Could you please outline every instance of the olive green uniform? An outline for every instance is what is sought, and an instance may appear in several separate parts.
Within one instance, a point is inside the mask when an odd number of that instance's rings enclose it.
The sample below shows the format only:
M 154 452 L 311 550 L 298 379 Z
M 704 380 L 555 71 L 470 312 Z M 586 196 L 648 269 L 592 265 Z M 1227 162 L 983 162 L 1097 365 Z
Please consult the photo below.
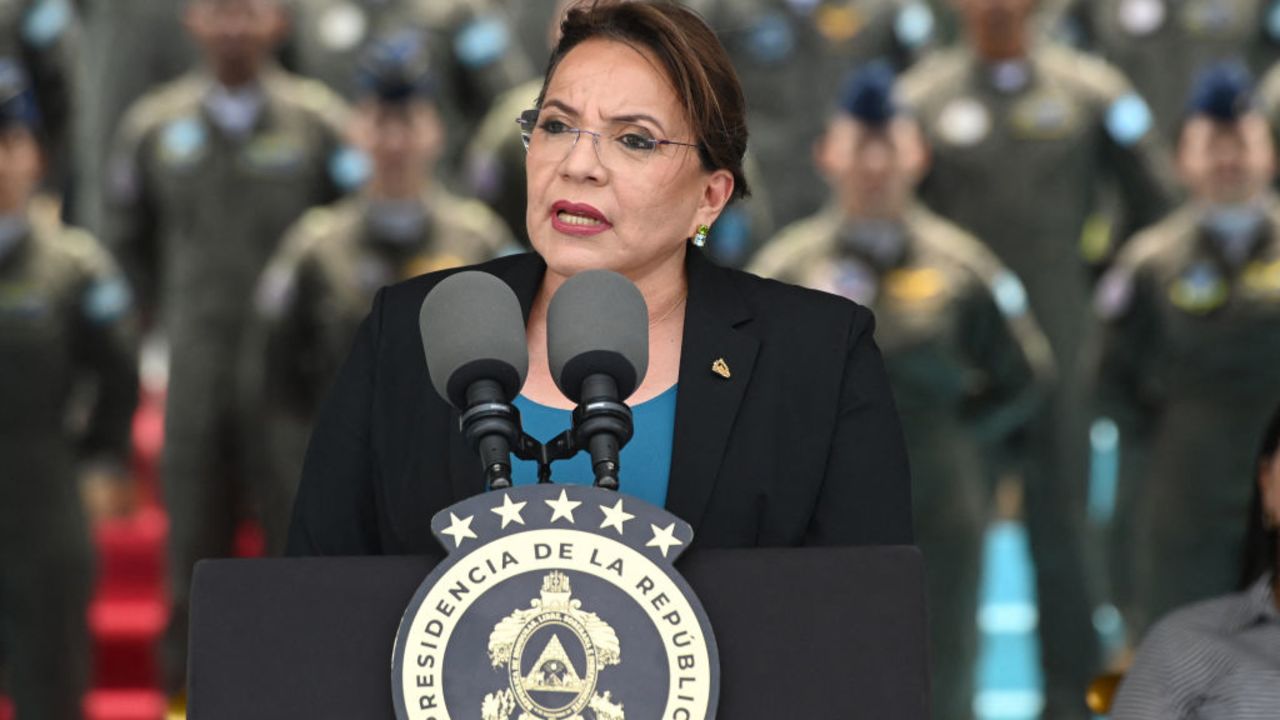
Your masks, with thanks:
M 105 250 L 86 234 L 60 225 L 53 210 L 31 213 L 16 235 L 0 229 L 0 428 L 0 617 L 10 688 L 19 718 L 81 718 L 81 699 L 88 686 L 91 650 L 85 618 L 92 584 L 92 562 L 87 527 L 77 485 L 80 462 L 101 463 L 124 469 L 129 459 L 130 428 L 137 395 L 136 330 L 128 287 Z M 95 392 L 88 408 L 83 390 L 87 381 Z
M 445 168 L 449 174 L 460 160 L 460 150 L 497 96 L 531 77 L 535 71 L 515 40 L 508 11 L 496 0 L 295 0 L 293 34 L 286 52 L 289 64 L 300 73 L 324 81 L 347 98 L 356 96 L 359 61 L 362 52 L 372 43 L 391 34 L 405 31 L 421 33 L 429 57 L 436 90 L 436 104 L 445 120 L 450 139 Z
M 264 274 L 257 293 L 255 327 L 248 350 L 246 392 L 255 408 L 254 416 L 261 426 L 264 492 L 264 521 L 270 551 L 282 553 L 307 437 L 318 408 L 379 288 L 429 271 L 479 263 L 520 249 L 501 220 L 479 201 L 458 198 L 438 188 L 420 201 L 421 217 L 409 233 L 380 231 L 374 207 L 364 198 L 350 198 L 332 206 L 312 210 L 296 223 Z
M 338 142 L 346 107 L 323 85 L 271 69 L 261 79 L 263 106 L 243 135 L 224 131 L 209 108 L 215 85 L 201 73 L 192 74 L 154 92 L 135 105 L 124 120 L 111 178 L 108 235 L 148 310 L 156 317 L 171 347 L 162 472 L 170 521 L 171 570 L 175 607 L 170 630 L 168 690 L 179 690 L 185 655 L 186 604 L 192 566 L 197 559 L 229 555 L 241 497 L 244 470 L 243 429 L 235 405 L 236 366 L 243 329 L 250 317 L 255 283 L 288 227 L 308 208 L 335 199 L 360 162 Z
M 918 543 L 925 554 L 933 663 L 932 681 L 934 717 L 956 720 L 972 716 L 977 642 L 978 593 L 984 532 L 989 516 L 989 502 L 981 443 L 1006 434 L 1028 418 L 1054 372 L 1047 344 L 1029 313 L 1020 282 L 971 236 L 918 205 L 908 210 L 901 225 L 884 226 L 847 220 L 834 208 L 784 229 L 750 266 L 750 271 L 846 296 L 873 309 L 877 318 L 876 340 L 883 353 L 906 436 L 912 468 L 914 513 Z
M 175 0 L 80 0 L 83 31 L 80 46 L 80 81 L 77 85 L 74 158 L 78 187 L 74 212 L 77 223 L 97 233 L 102 233 L 104 187 L 108 181 L 106 168 L 120 120 L 130 105 L 147 92 L 178 77 L 192 65 L 194 52 L 180 19 L 186 3 Z
M 785 0 L 692 0 L 687 4 L 702 13 L 725 47 L 735 65 L 746 97 L 751 150 L 770 186 L 770 216 L 780 226 L 816 212 L 827 194 L 825 185 L 813 166 L 810 148 L 824 130 L 833 97 L 844 74 L 858 64 L 879 57 L 887 57 L 900 67 L 908 64 L 933 41 L 934 20 L 930 8 L 921 1 L 873 0 L 830 2 L 789 2 Z
M 499 96 L 466 150 L 463 178 L 466 191 L 491 206 L 505 222 L 512 233 L 524 246 L 529 246 L 526 218 L 527 196 L 526 155 L 515 119 L 524 111 L 534 107 L 541 87 L 541 79 L 533 79 Z M 740 268 L 771 236 L 774 227 L 769 209 L 769 192 L 754 155 L 748 153 L 743 166 L 753 195 L 744 201 L 735 201 L 725 208 L 713 226 L 707 243 L 707 251 L 719 264 Z
M 1273 0 L 1074 0 L 1057 32 L 1082 48 L 1096 52 L 1121 69 L 1151 106 L 1163 136 L 1172 140 L 1176 135 L 1193 81 L 1200 69 L 1213 62 L 1233 58 L 1244 59 L 1255 74 L 1265 71 L 1280 55 L 1280 6 Z
M 41 126 L 45 139 L 43 145 L 50 159 L 46 182 L 58 191 L 65 191 L 69 180 L 70 127 L 73 119 L 73 98 L 77 85 L 77 50 L 79 34 L 75 8 L 70 0 L 0 0 L 0 62 L 14 62 L 27 75 L 34 90 L 41 114 Z
M 1280 394 L 1280 202 L 1273 196 L 1265 202 L 1265 220 L 1232 254 L 1225 238 L 1202 222 L 1203 212 L 1189 205 L 1134 238 L 1100 284 L 1095 304 L 1103 326 L 1096 369 L 1096 388 L 1104 410 L 1119 423 L 1122 438 L 1133 438 L 1145 453 L 1141 476 L 1121 478 L 1137 500 L 1120 505 L 1133 515 L 1131 537 L 1119 539 L 1133 551 L 1134 587 L 1132 614 L 1137 634 L 1175 607 L 1231 591 L 1239 584 L 1251 495 L 1256 478 L 1254 439 Z
M 1086 224 L 1096 208 L 1101 186 L 1110 183 L 1119 191 L 1127 224 L 1139 227 L 1160 217 L 1169 202 L 1171 172 L 1148 108 L 1114 68 L 1066 48 L 1036 46 L 1025 62 L 986 67 L 965 47 L 945 51 L 916 66 L 901 82 L 902 99 L 915 111 L 932 147 L 932 166 L 921 187 L 921 196 L 933 209 L 977 236 L 1025 283 L 1031 309 L 1048 338 L 1062 382 L 1020 440 L 1027 522 L 1035 564 L 1049 717 L 1077 717 L 1083 714 L 1082 694 L 1099 661 L 1083 555 L 1083 496 L 1087 470 L 1087 420 L 1083 398 L 1073 389 L 1082 370 L 1077 350 L 1087 338 L 1091 275 L 1083 251 L 1097 261 L 1105 257 L 1108 247 L 1082 247 Z

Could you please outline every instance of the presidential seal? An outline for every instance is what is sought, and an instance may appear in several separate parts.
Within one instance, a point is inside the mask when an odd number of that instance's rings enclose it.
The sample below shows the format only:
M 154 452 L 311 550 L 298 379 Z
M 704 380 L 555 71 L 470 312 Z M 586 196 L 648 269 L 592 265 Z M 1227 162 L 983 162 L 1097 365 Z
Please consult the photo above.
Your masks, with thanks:
M 447 720 L 452 717 L 491 720 L 701 720 L 715 716 L 719 687 L 718 655 L 710 626 L 698 599 L 671 564 L 692 541 L 692 528 L 665 511 L 635 498 L 595 487 L 544 484 L 488 493 L 464 501 L 436 515 L 431 528 L 450 554 L 421 584 L 402 618 L 393 653 L 392 691 L 396 715 L 400 720 Z

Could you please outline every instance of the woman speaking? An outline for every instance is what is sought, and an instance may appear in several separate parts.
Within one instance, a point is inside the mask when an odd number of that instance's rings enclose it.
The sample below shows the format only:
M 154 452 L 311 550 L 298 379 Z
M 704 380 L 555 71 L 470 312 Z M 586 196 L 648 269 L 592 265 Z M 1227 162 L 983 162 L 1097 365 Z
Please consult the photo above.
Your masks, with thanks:
M 741 163 L 747 146 L 744 99 L 730 61 L 711 30 L 695 13 L 672 2 L 600 2 L 581 4 L 567 14 L 535 109 L 521 115 L 519 128 L 527 144 L 527 228 L 536 252 L 478 265 L 513 288 L 526 316 L 529 374 L 517 404 L 557 413 L 572 407 L 552 380 L 547 358 L 546 321 L 549 301 L 565 280 L 586 269 L 608 269 L 626 276 L 640 289 L 649 310 L 649 371 L 629 402 L 636 411 L 636 435 L 648 448 L 638 460 L 624 460 L 622 492 L 638 490 L 693 525 L 699 545 L 710 547 L 905 544 L 912 542 L 909 475 L 901 432 L 868 311 L 852 302 L 715 266 L 698 248 L 726 204 L 748 194 Z M 444 507 L 485 490 L 482 465 L 459 431 L 457 412 L 430 386 L 418 324 L 419 306 L 447 272 L 427 275 L 381 290 L 322 409 L 310 442 L 289 538 L 290 554 L 410 554 L 438 551 L 429 520 Z

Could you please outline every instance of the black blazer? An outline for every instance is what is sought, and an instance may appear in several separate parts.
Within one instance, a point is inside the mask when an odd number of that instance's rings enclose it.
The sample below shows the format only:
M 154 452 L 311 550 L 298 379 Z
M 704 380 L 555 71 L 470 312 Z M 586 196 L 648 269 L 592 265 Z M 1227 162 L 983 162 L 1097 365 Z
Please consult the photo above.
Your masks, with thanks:
M 813 544 L 911 544 L 912 534 L 909 473 L 903 438 L 880 353 L 873 340 L 874 319 L 870 311 L 847 300 L 719 267 L 690 245 L 687 266 L 689 293 L 685 320 L 667 508 L 693 525 L 696 545 L 711 547 L 790 546 Z M 415 278 L 380 291 L 324 404 L 311 437 L 287 546 L 293 555 L 414 554 L 439 551 L 429 521 L 441 509 L 485 489 L 479 459 L 461 437 L 457 412 L 438 396 L 430 382 L 418 326 L 419 308 L 428 291 L 451 270 Z M 499 259 L 476 267 L 508 282 L 528 315 L 546 267 L 539 255 L 527 254 Z M 731 368 L 728 380 L 711 371 L 718 358 Z

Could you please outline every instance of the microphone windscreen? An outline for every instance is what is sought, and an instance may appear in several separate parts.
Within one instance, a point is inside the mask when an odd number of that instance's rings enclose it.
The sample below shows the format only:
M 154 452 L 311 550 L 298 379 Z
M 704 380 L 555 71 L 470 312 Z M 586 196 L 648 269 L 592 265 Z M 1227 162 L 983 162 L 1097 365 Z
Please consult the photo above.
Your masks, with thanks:
M 477 271 L 466 271 L 449 276 L 437 284 L 423 301 L 419 319 L 420 331 L 431 381 L 438 394 L 459 409 L 467 407 L 467 389 L 477 380 L 487 379 L 499 382 L 507 399 L 515 399 L 524 383 L 528 368 L 528 351 L 522 311 L 514 292 L 505 282 L 490 274 Z
M 548 310 L 547 327 L 548 358 L 552 376 L 562 393 L 575 403 L 580 403 L 584 380 L 592 374 L 604 374 L 612 377 L 618 385 L 619 399 L 624 400 L 640 385 L 647 371 L 649 353 L 648 312 L 644 298 L 636 286 L 620 274 L 604 270 L 580 272 L 565 282 L 552 299 Z

